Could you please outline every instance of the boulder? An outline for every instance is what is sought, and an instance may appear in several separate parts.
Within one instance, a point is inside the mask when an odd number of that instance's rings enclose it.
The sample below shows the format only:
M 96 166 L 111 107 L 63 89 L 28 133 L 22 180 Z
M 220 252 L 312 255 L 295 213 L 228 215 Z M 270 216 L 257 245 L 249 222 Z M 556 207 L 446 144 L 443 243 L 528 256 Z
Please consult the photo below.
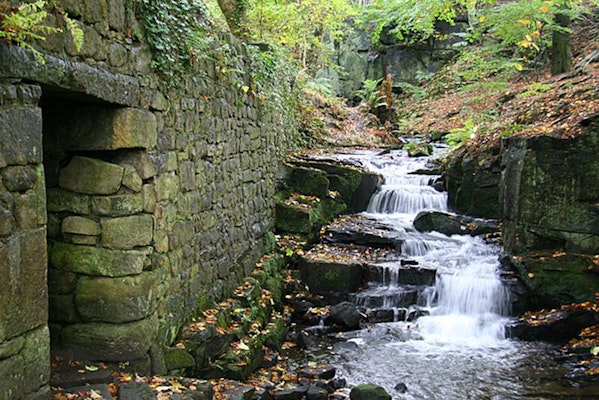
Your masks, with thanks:
M 368 218 L 362 215 L 351 215 L 341 217 L 326 227 L 322 239 L 325 243 L 336 244 L 351 244 L 381 248 L 379 247 L 396 249 L 400 244 L 401 240 L 400 238 L 401 234 L 390 225 L 383 222 Z
M 353 261 L 334 261 L 316 258 L 302 257 L 300 260 L 300 268 L 302 280 L 307 284 L 311 292 L 318 293 L 328 292 L 345 293 L 351 293 L 356 292 L 362 283 L 363 270 L 361 264 Z
M 490 233 L 498 233 L 500 230 L 499 222 L 495 220 L 490 220 L 459 215 L 455 215 L 437 211 L 421 211 L 416 217 L 413 224 L 416 229 L 421 232 L 437 231 L 447 235 L 462 234 L 467 234 L 474 236 Z
M 564 304 L 584 302 L 594 300 L 599 284 L 599 274 L 593 273 L 590 267 L 594 266 L 594 257 L 576 254 L 562 253 L 549 253 L 545 252 L 532 255 L 523 255 L 509 259 L 510 264 L 521 282 L 525 285 L 527 292 L 523 297 L 532 309 L 553 308 L 558 307 Z
M 373 384 L 367 383 L 369 384 L 363 384 L 356 386 L 351 390 L 350 395 L 350 400 L 390 400 L 393 398 L 388 394 L 385 389 L 380 386 Z
M 542 312 L 532 317 L 524 317 L 515 322 L 508 325 L 507 330 L 509 336 L 517 338 L 521 340 L 534 341 L 540 340 L 555 343 L 564 343 L 568 341 L 579 334 L 581 330 L 599 322 L 599 313 L 590 309 L 569 307 L 562 307 L 561 309 Z
M 503 143 L 504 149 L 504 228 L 503 236 L 506 249 L 513 253 L 522 253 L 530 250 L 559 249 L 576 252 L 595 254 L 599 245 L 599 186 L 596 182 L 599 178 L 599 130 L 596 124 L 592 124 L 588 131 L 571 139 L 561 139 L 545 136 L 526 138 L 506 138 Z
M 407 151 L 409 157 L 415 157 L 430 156 L 433 152 L 433 148 L 430 144 L 423 142 L 407 142 L 402 148 Z
M 328 319 L 327 321 L 329 321 L 335 324 L 350 330 L 357 329 L 359 328 L 360 323 L 364 318 L 364 316 L 353 303 L 347 302 L 343 302 L 338 304 L 331 307 Z
M 476 217 L 489 218 L 501 218 L 503 213 L 501 190 L 501 161 L 500 156 L 492 153 L 481 153 L 475 158 L 464 155 L 454 156 L 449 163 L 444 174 L 448 195 L 448 205 L 455 211 Z

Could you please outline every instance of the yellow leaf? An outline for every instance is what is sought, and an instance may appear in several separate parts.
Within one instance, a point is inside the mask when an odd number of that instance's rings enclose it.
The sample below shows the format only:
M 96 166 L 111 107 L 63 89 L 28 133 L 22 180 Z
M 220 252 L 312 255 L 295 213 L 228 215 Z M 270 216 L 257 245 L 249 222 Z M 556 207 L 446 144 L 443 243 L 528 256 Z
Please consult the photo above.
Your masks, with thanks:
M 548 7 L 545 5 L 544 5 L 540 7 L 540 11 L 543 13 L 544 13 L 548 12 Z
M 240 341 L 237 347 L 237 349 L 245 351 L 249 351 L 250 350 L 249 346 L 242 341 Z
M 479 18 L 479 22 L 481 22 L 481 23 L 485 21 L 486 19 L 486 17 L 484 16 L 480 16 Z
M 531 21 L 527 19 L 523 20 L 521 20 L 520 23 L 522 25 L 526 25 L 530 24 Z

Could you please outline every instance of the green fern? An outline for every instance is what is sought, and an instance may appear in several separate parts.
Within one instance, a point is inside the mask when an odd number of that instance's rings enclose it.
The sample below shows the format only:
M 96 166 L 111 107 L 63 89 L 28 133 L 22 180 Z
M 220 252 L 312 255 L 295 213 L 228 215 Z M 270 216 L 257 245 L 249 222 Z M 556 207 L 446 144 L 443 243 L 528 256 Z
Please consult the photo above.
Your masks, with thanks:
M 66 27 L 72 38 L 76 48 L 79 53 L 83 46 L 85 37 L 84 32 L 81 27 L 77 23 L 77 22 L 69 17 L 67 13 L 64 13 L 63 16 L 66 26 Z
M 44 60 L 40 52 L 31 46 L 28 42 L 32 40 L 46 40 L 45 35 L 59 31 L 59 29 L 45 25 L 43 23 L 48 14 L 45 10 L 46 0 L 40 0 L 27 4 L 23 4 L 18 7 L 10 8 L 5 3 L 3 8 L 0 12 L 0 40 L 31 50 L 42 64 Z

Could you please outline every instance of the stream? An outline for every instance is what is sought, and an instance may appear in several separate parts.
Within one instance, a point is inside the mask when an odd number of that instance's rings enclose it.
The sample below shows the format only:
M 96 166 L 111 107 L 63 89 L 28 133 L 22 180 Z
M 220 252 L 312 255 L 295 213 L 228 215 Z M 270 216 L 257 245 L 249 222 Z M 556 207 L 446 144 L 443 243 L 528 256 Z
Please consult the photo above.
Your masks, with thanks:
M 436 232 L 420 233 L 414 229 L 412 223 L 417 213 L 423 210 L 447 211 L 446 193 L 435 190 L 430 184 L 435 176 L 410 173 L 427 167 L 428 158 L 408 158 L 403 151 L 395 151 L 382 155 L 366 151 L 348 155 L 339 155 L 340 159 L 349 160 L 383 176 L 385 182 L 371 200 L 365 215 L 391 225 L 401 236 L 400 259 L 413 261 L 437 271 L 434 286 L 402 284 L 400 262 L 389 262 L 376 266 L 386 271 L 381 276 L 389 277 L 380 282 L 370 282 L 368 288 L 356 294 L 352 302 L 363 307 L 400 310 L 407 308 L 410 312 L 398 315 L 396 322 L 378 323 L 364 330 L 342 334 L 343 341 L 325 341 L 309 355 L 314 359 L 328 362 L 338 367 L 338 376 L 345 378 L 349 387 L 364 383 L 374 383 L 384 387 L 395 399 L 494 399 L 588 399 L 599 398 L 598 386 L 581 386 L 563 379 L 568 370 L 553 360 L 550 345 L 538 342 L 520 342 L 505 337 L 504 325 L 510 321 L 509 292 L 499 277 L 499 258 L 502 248 L 485 242 L 482 238 L 465 235 L 447 236 Z M 414 311 L 421 316 L 408 322 L 401 315 L 414 315 Z

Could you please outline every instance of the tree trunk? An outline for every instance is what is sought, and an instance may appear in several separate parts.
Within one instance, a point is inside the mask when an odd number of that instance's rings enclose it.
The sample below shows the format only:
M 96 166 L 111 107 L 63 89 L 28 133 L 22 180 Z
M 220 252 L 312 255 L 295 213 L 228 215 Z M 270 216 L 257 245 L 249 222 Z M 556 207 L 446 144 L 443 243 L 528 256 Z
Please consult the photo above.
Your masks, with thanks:
M 240 37 L 245 36 L 246 32 L 246 28 L 245 24 L 246 20 L 246 12 L 244 2 L 239 0 L 218 0 L 218 4 L 226 19 L 228 25 L 231 31 L 235 36 Z
M 552 36 L 551 57 L 551 74 L 554 75 L 569 71 L 572 65 L 572 56 L 570 46 L 570 32 L 554 31 Z M 562 28 L 568 28 L 570 21 L 570 16 L 563 14 L 557 14 L 555 18 L 558 26 Z

